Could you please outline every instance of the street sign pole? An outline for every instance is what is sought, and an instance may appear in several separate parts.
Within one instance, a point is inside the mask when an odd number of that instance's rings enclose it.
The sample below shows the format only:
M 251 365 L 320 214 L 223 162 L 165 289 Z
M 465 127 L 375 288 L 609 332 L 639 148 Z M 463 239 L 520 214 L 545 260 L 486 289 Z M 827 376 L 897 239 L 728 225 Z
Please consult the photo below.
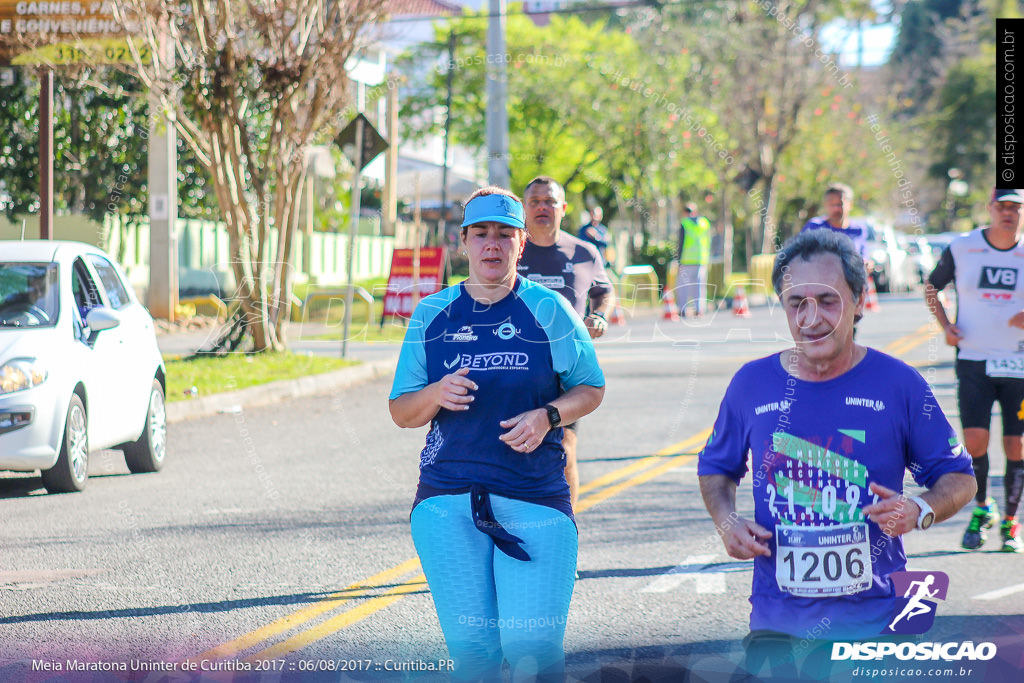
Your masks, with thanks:
M 363 154 L 364 120 L 360 115 L 355 122 L 355 155 L 356 161 L 352 186 L 352 213 L 349 238 L 347 249 L 347 264 L 348 284 L 345 302 L 345 313 L 341 357 L 347 357 L 347 349 L 354 299 L 354 278 L 353 268 L 355 248 L 355 243 L 357 236 L 361 201 L 360 194 L 360 183 Z
M 360 189 L 361 171 L 375 158 L 389 146 L 387 141 L 381 136 L 373 125 L 363 114 L 359 113 L 335 138 L 335 142 L 352 163 L 354 168 L 352 190 L 352 213 L 347 255 L 348 288 L 345 301 L 345 313 L 341 353 L 342 357 L 346 357 L 354 296 L 354 259 L 360 211 Z M 361 98 L 357 97 L 357 102 L 361 104 Z
M 43 67 L 39 72 L 41 85 L 39 99 L 39 151 L 40 173 L 40 215 L 39 238 L 45 240 L 52 239 L 52 232 L 54 197 L 53 171 L 54 167 L 54 137 L 53 114 L 54 71 L 50 68 Z

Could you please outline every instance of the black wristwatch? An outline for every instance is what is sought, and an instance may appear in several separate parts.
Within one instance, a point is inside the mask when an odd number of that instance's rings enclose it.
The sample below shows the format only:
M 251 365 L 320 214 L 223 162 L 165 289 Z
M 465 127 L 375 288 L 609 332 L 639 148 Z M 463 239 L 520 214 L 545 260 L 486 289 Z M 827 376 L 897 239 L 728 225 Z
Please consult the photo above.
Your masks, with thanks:
M 557 428 L 561 423 L 561 416 L 557 408 L 550 404 L 544 406 L 545 411 L 546 410 L 551 429 Z

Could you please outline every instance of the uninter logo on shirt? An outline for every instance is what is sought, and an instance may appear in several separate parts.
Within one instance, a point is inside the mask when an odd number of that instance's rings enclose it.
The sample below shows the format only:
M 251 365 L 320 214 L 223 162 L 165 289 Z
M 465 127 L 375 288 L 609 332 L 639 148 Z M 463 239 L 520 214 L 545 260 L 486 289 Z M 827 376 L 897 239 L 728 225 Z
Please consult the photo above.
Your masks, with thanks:
M 452 342 L 461 342 L 476 341 L 478 338 L 473 332 L 472 326 L 467 325 L 461 327 L 457 332 L 445 334 L 444 340 Z
M 755 414 L 759 416 L 770 411 L 776 411 L 789 412 L 791 405 L 791 401 L 786 400 L 764 404 L 755 408 Z
M 444 362 L 445 368 L 449 370 L 456 368 L 469 368 L 475 370 L 529 370 L 529 355 L 521 352 L 498 352 L 485 354 L 458 354 L 452 361 Z
M 845 402 L 846 406 L 858 406 L 870 408 L 878 412 L 883 411 L 885 408 L 884 401 L 858 397 L 851 397 L 847 396 Z

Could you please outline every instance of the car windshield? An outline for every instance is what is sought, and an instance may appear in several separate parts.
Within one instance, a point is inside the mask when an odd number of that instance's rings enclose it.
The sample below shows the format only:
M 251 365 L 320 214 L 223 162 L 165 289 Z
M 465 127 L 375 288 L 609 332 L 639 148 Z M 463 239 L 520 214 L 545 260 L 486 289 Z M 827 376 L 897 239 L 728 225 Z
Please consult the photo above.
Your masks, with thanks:
M 0 262 L 0 328 L 50 327 L 56 324 L 58 309 L 58 266 L 53 263 L 20 263 Z

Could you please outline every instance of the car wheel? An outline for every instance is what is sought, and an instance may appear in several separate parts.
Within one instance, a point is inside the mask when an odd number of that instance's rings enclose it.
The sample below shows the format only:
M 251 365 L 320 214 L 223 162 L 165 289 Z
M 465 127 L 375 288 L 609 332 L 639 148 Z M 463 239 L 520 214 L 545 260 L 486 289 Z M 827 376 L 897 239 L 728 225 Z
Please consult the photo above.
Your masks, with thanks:
M 151 390 L 145 425 L 141 435 L 138 440 L 122 447 L 128 469 L 133 473 L 143 473 L 160 471 L 164 463 L 166 448 L 166 415 L 164 391 L 159 381 L 154 379 Z
M 82 491 L 85 487 L 88 475 L 88 462 L 89 456 L 87 415 L 81 399 L 77 394 L 73 394 L 68 409 L 60 452 L 56 463 L 51 469 L 42 471 L 43 484 L 49 493 L 75 492 Z

